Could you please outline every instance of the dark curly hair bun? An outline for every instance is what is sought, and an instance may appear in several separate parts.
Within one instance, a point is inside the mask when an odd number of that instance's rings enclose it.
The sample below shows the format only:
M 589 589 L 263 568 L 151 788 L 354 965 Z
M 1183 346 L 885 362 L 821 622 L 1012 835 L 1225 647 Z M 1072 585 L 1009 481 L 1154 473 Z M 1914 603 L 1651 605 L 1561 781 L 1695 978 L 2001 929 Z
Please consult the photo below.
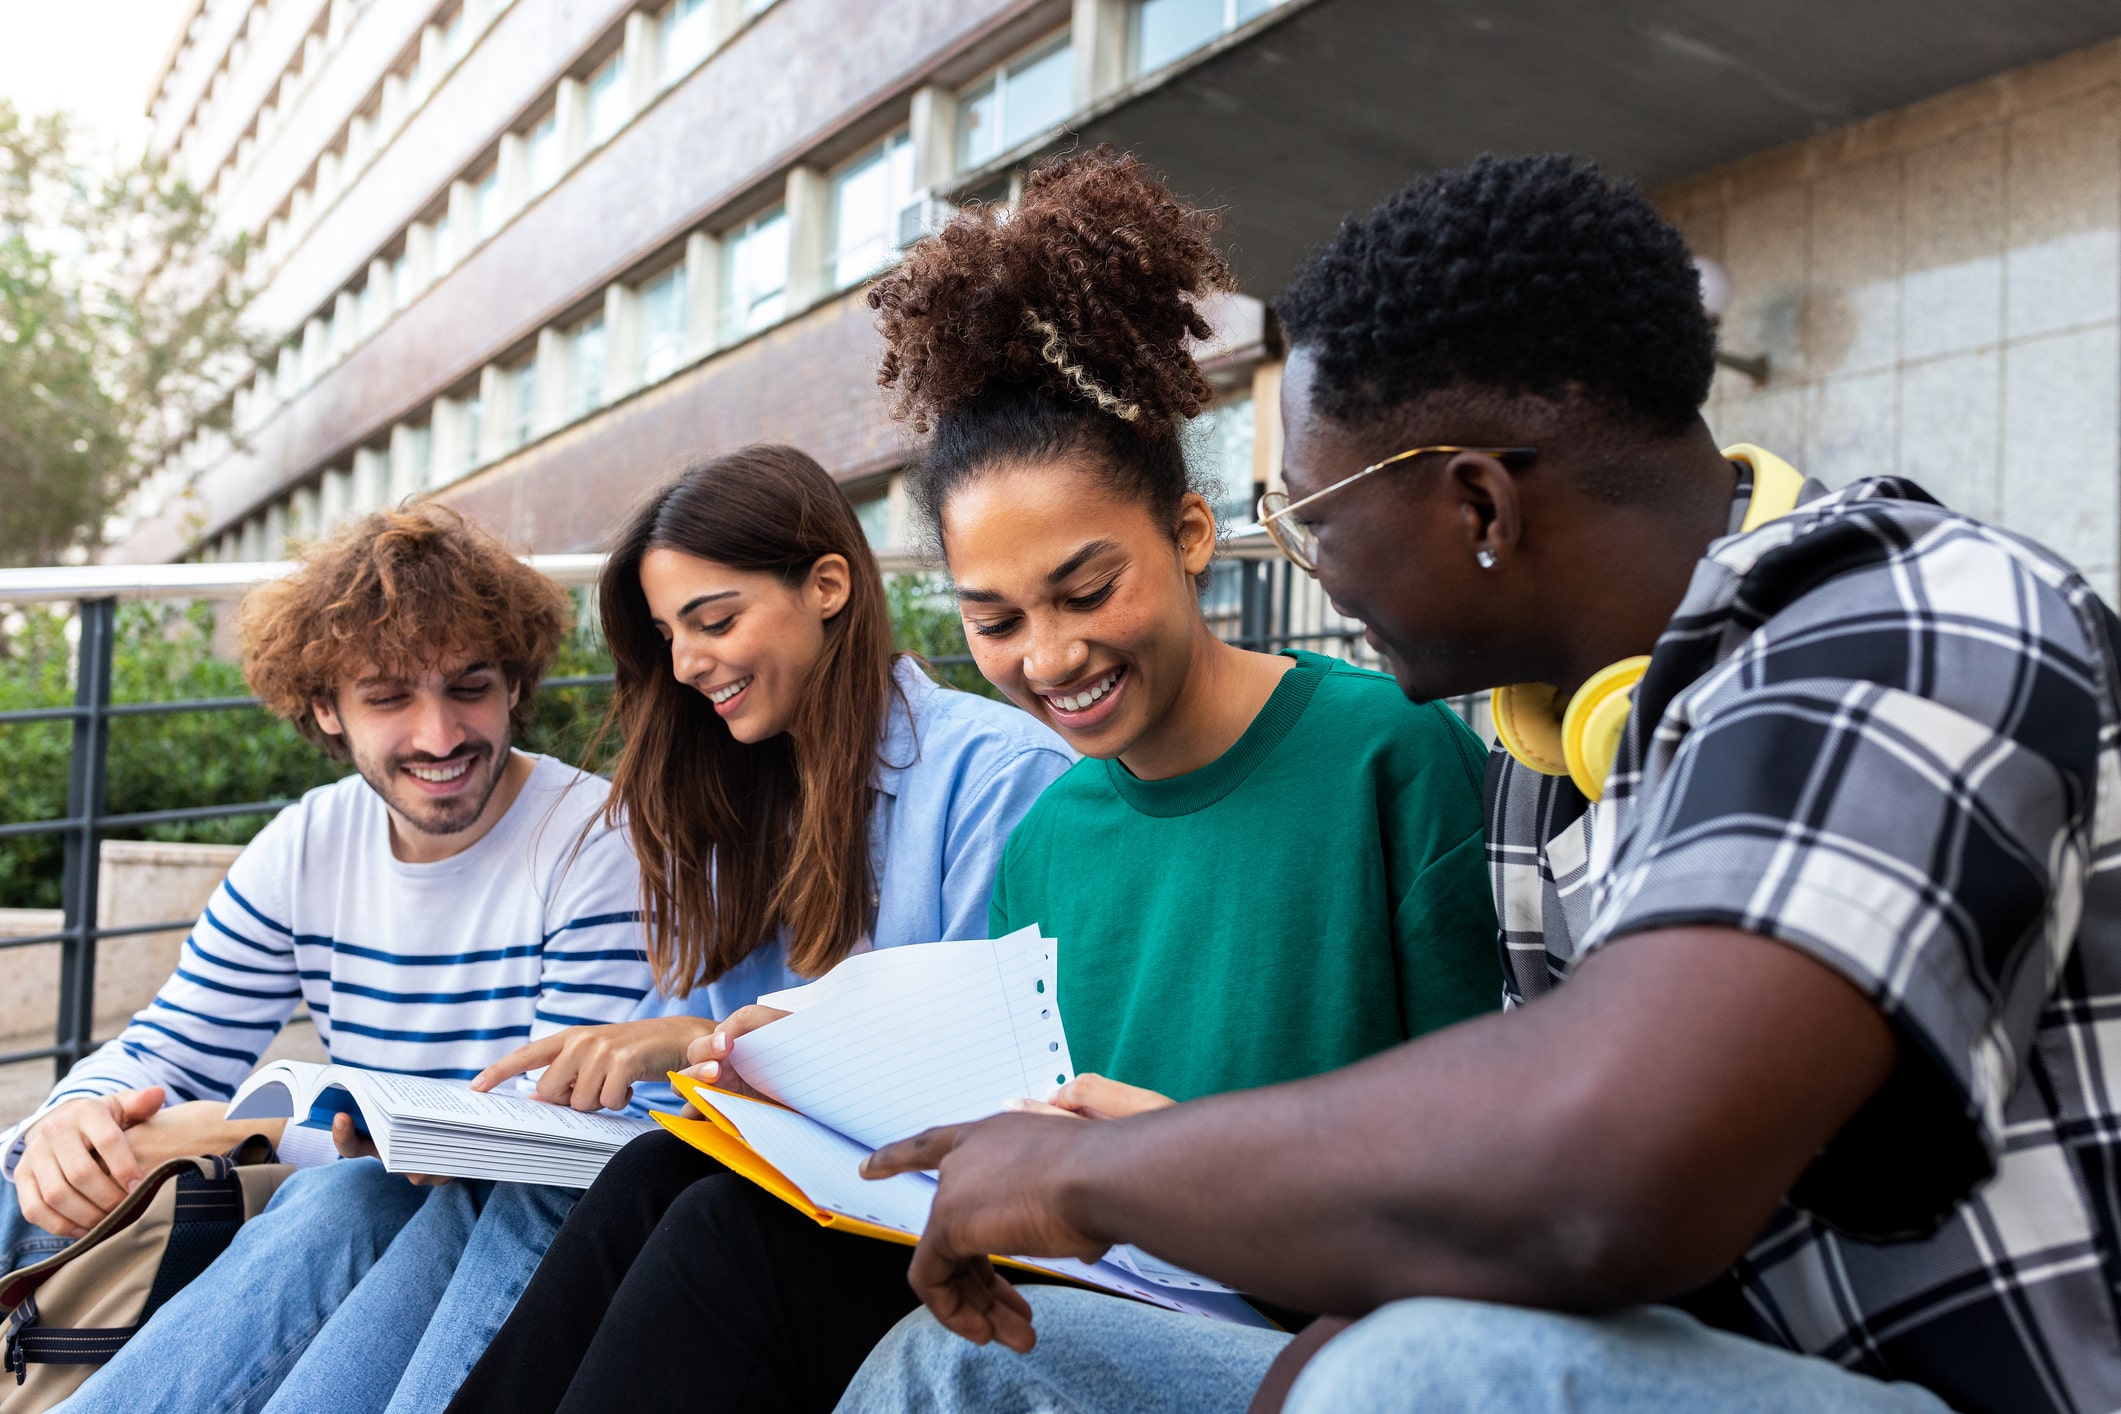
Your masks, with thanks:
M 1412 183 L 1363 217 L 1348 217 L 1332 240 L 1314 250 L 1275 307 L 1288 342 L 1314 353 L 1318 370 L 1313 401 L 1321 413 L 1347 422 L 1383 416 L 1435 391 L 1470 386 L 1558 400 L 1577 393 L 1662 430 L 1678 431 L 1696 418 L 1713 376 L 1714 331 L 1701 299 L 1698 274 L 1683 240 L 1634 186 L 1606 179 L 1590 162 L 1554 153 L 1510 158 L 1485 157 Z
M 921 432 L 988 399 L 1029 392 L 1111 415 L 1152 439 L 1199 413 L 1214 397 L 1187 344 L 1212 334 L 1195 301 L 1208 293 L 1235 288 L 1228 267 L 1211 240 L 1217 218 L 1181 203 L 1133 157 L 1106 146 L 1061 158 L 1033 171 L 1013 208 L 978 204 L 957 213 L 939 233 L 913 245 L 900 267 L 880 280 L 867 295 L 887 344 L 878 381 L 895 392 L 892 412 Z

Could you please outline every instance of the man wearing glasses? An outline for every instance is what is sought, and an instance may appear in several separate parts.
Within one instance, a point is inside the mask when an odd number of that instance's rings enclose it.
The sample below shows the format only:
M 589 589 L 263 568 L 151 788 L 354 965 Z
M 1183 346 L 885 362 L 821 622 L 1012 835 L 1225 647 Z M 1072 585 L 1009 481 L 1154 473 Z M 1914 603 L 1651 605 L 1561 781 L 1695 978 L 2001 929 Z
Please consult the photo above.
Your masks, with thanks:
M 1282 298 L 1287 495 L 1261 507 L 1269 531 L 1382 650 L 1412 698 L 1494 689 L 1499 744 L 1488 771 L 1488 845 L 1512 1007 L 1314 1079 L 1105 1122 L 1021 1114 L 915 1137 L 872 1158 L 874 1172 L 941 1166 L 941 1190 L 911 1273 L 926 1305 L 879 1346 L 843 1407 L 1242 1409 L 1252 1397 L 1295 1410 L 2084 1410 L 2121 1408 L 2121 870 L 2121 624 L 2072 567 L 2031 542 L 1948 512 L 1911 483 L 1883 476 L 1830 492 L 1757 447 L 1719 451 L 1698 413 L 1712 374 L 1713 335 L 1683 243 L 1639 195 L 1566 158 L 1481 161 L 1419 182 L 1339 231 Z M 1284 1305 L 1329 1314 L 1292 1343 L 1061 1288 L 1012 1289 L 983 1253 L 1093 1254 L 1124 1241 Z

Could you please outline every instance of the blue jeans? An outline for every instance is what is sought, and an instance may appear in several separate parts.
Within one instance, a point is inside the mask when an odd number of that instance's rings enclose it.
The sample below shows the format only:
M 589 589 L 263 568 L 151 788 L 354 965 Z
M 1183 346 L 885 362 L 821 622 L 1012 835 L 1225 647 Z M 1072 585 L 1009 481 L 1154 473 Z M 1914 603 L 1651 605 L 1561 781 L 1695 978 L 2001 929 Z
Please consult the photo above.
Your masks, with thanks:
M 1357 1323 L 1314 1356 L 1290 1393 L 1286 1414 L 1461 1414 L 1637 1414 L 1641 1411 L 1712 1411 L 1716 1414 L 1950 1414 L 1943 1402 L 1917 1386 L 1876 1381 L 1824 1362 L 1711 1329 L 1669 1307 L 1640 1308 L 1605 1317 L 1583 1317 L 1466 1301 L 1419 1298 L 1392 1304 Z M 1285 1336 L 1229 1327 L 1071 1288 L 1027 1287 L 1039 1339 L 1031 1354 L 1022 1357 L 998 1345 L 976 1347 L 944 1331 L 923 1309 L 904 1319 L 873 1351 L 838 1407 L 842 1414 L 1006 1409 L 1024 1414 L 1128 1410 L 1241 1414 Z
M 227 1250 L 161 1309 L 109 1364 L 89 1379 L 66 1405 L 69 1414 L 135 1414 L 142 1410 L 183 1410 L 190 1414 L 257 1414 L 301 1359 L 318 1333 L 387 1255 L 433 1197 L 458 1186 L 420 1189 L 370 1159 L 342 1161 L 298 1172 L 283 1184 L 265 1211 L 241 1228 Z M 446 1273 L 456 1251 L 431 1252 Z M 388 1343 L 396 1332 L 377 1331 L 378 1342 Z
M 70 1245 L 71 1239 L 48 1232 L 29 1222 L 22 1214 L 16 1187 L 11 1181 L 0 1179 L 0 1276 L 43 1260 Z
M 180 1409 L 208 1414 L 376 1413 L 442 1410 L 507 1314 L 577 1195 L 572 1190 L 460 1181 L 437 1187 L 416 1187 L 370 1160 L 352 1160 L 304 1171 L 290 1178 L 261 1217 L 244 1226 L 226 1253 L 172 1301 L 68 1404 L 69 1414 L 128 1414 L 141 1409 Z
M 417 1414 L 440 1414 L 506 1319 L 579 1194 L 576 1190 L 521 1184 L 459 1184 L 434 1190 L 427 1204 L 342 1307 L 342 1315 L 327 1322 L 266 1407 L 266 1414 Z M 453 1265 L 439 1256 L 460 1253 Z

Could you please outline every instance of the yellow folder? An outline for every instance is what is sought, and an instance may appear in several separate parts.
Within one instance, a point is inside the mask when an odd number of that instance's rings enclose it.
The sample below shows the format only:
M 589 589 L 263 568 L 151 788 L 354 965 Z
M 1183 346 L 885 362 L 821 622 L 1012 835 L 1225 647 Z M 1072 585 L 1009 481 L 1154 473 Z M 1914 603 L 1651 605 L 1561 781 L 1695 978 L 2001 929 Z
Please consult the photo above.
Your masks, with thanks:
M 908 1245 L 916 1244 L 919 1235 L 823 1209 L 809 1199 L 800 1188 L 748 1145 L 714 1104 L 715 1091 L 691 1077 L 673 1071 L 668 1075 L 673 1087 L 705 1118 L 689 1119 L 656 1112 L 652 1117 L 671 1133 L 820 1223 L 833 1229 Z

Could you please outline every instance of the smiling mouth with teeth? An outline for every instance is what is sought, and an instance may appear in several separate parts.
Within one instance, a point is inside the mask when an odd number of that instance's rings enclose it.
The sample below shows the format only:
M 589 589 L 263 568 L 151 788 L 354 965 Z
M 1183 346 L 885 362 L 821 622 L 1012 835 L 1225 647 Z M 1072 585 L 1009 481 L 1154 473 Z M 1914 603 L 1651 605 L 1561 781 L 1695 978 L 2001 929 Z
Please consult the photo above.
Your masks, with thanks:
M 748 676 L 729 684 L 722 688 L 710 691 L 707 695 L 711 703 L 718 706 L 730 700 L 752 683 L 753 675 Z
M 1065 696 L 1049 695 L 1047 699 L 1055 708 L 1068 713 L 1084 711 L 1107 695 L 1117 683 L 1124 672 L 1124 668 L 1116 668 L 1087 688 L 1077 693 Z
M 407 765 L 405 769 L 417 779 L 430 783 L 447 783 L 462 777 L 469 769 L 472 762 L 467 759 L 450 766 L 428 767 Z

